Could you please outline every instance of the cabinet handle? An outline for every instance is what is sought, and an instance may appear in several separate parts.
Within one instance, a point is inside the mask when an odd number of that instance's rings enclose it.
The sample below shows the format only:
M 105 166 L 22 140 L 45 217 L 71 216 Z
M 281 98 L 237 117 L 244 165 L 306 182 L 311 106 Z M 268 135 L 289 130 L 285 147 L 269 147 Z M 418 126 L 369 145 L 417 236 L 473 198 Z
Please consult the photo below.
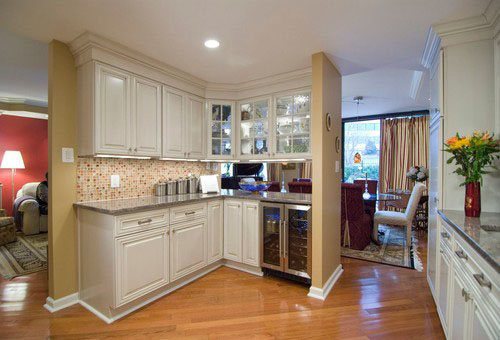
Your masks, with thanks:
M 440 248 L 440 253 L 443 254 L 445 252 L 441 249 Z
M 138 149 L 136 148 L 134 150 L 136 153 Z
M 128 150 L 130 153 L 132 150 L 131 146 Z
M 450 235 L 446 232 L 441 232 L 441 236 L 444 238 L 449 239 L 450 237 Z
M 170 231 L 166 231 L 166 235 L 169 235 L 170 233 Z
M 195 211 L 191 211 L 189 212 L 185 212 L 186 217 L 188 215 L 194 215 L 195 213 Z
M 140 225 L 148 223 L 150 223 L 153 221 L 151 220 L 153 219 L 149 218 L 144 220 L 139 220 L 137 223 Z
M 459 250 L 454 252 L 456 253 L 455 254 L 461 259 L 463 259 L 467 261 L 468 260 L 468 256 L 463 252 L 465 251 Z
M 492 287 L 492 283 L 485 278 L 483 273 L 479 273 L 481 274 L 473 274 L 473 276 L 479 284 L 481 287 L 485 287 L 489 288 L 490 291 Z
M 462 288 L 462 297 L 464 297 L 466 303 L 467 302 L 470 300 L 470 296 L 469 292 L 466 291 L 465 288 Z
M 279 239 L 279 252 L 281 258 L 282 256 L 282 238 L 283 234 L 282 221 L 281 219 L 279 222 L 279 232 L 280 230 Z
M 284 257 L 286 257 L 288 256 L 288 252 L 287 250 L 288 246 L 287 237 L 288 233 L 287 226 L 288 221 L 284 220 L 283 223 L 283 237 L 284 241 L 283 243 L 284 253 Z

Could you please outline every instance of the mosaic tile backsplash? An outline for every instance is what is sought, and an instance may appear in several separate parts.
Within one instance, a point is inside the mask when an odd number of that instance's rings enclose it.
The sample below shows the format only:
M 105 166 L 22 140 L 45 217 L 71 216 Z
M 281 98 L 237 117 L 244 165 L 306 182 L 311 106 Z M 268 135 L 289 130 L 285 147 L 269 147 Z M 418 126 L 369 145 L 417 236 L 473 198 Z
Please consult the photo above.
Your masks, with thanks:
M 101 200 L 151 196 L 154 192 L 154 186 L 157 182 L 172 179 L 174 180 L 191 174 L 199 176 L 204 175 L 217 174 L 218 172 L 207 168 L 207 163 L 195 162 L 154 160 L 101 158 L 78 158 L 77 165 L 77 198 L 79 202 Z M 110 175 L 120 175 L 120 188 L 111 188 L 110 183 Z

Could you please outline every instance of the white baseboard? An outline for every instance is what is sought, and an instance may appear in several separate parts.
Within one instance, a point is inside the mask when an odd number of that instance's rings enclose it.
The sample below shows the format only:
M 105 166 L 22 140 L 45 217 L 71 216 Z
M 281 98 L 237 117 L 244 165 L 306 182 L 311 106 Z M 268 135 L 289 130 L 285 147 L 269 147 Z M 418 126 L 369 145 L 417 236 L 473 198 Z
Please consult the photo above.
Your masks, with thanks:
M 79 293 L 73 293 L 62 298 L 55 300 L 50 297 L 47 297 L 46 302 L 44 305 L 45 308 L 52 313 L 60 310 L 75 304 L 79 302 Z
M 342 267 L 342 265 L 339 265 L 326 282 L 322 288 L 311 286 L 308 295 L 308 297 L 317 298 L 315 299 L 325 300 L 329 294 L 333 287 L 336 282 L 344 271 Z
M 263 277 L 263 273 L 261 267 L 256 267 L 249 265 L 232 261 L 233 260 L 227 260 L 226 258 L 224 265 L 227 267 L 241 271 L 251 274 Z

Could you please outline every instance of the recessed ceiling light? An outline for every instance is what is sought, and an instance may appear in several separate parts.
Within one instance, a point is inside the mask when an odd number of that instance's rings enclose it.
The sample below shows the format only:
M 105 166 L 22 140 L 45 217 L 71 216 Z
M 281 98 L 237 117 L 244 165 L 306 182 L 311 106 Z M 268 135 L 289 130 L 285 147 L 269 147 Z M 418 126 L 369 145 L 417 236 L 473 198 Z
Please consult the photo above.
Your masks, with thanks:
M 204 45 L 208 48 L 215 48 L 219 47 L 220 44 L 219 41 L 213 39 L 209 39 L 204 42 Z

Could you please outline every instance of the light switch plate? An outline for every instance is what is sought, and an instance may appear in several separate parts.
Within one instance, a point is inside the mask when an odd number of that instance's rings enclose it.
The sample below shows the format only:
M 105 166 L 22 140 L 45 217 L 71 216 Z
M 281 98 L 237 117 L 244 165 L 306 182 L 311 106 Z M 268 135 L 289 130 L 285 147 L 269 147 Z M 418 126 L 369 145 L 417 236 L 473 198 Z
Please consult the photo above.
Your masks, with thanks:
M 120 176 L 118 175 L 111 175 L 111 188 L 116 188 L 120 187 Z
M 62 162 L 65 163 L 73 163 L 74 161 L 74 149 L 72 148 L 62 148 Z
M 340 170 L 340 163 L 339 161 L 335 161 L 335 171 L 337 174 Z

